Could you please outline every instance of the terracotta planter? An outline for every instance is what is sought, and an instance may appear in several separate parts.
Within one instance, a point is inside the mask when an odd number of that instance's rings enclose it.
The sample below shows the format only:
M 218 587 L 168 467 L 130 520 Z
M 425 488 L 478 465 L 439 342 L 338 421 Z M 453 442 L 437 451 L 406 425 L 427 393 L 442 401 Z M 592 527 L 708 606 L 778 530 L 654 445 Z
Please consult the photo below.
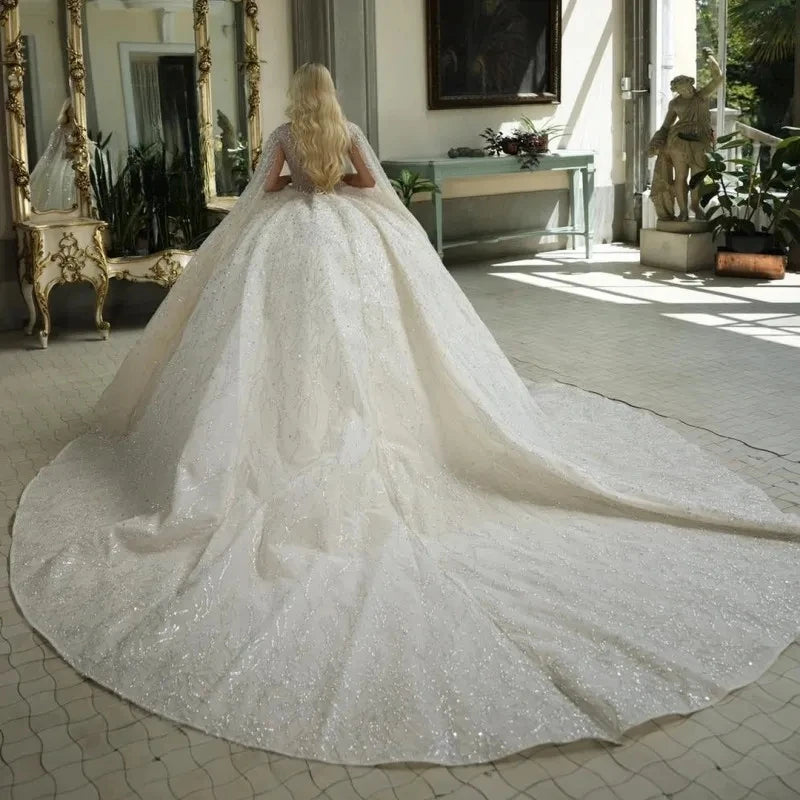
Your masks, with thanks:
M 716 254 L 715 271 L 717 275 L 725 276 L 775 280 L 784 278 L 787 264 L 787 258 L 784 254 L 764 253 L 744 253 L 721 249 Z

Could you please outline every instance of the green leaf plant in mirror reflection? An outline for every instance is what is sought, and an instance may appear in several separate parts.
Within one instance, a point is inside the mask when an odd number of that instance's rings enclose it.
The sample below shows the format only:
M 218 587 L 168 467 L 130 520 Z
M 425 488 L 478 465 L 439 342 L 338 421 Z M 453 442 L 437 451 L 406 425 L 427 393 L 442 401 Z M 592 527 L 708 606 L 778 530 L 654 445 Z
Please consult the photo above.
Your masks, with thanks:
M 109 227 L 109 256 L 124 256 L 152 253 L 171 248 L 192 249 L 200 245 L 214 227 L 205 208 L 201 174 L 191 152 L 168 154 L 162 141 L 139 147 L 130 147 L 123 162 L 115 170 L 107 146 L 112 136 L 90 135 L 95 145 L 91 176 L 94 209 L 97 217 L 107 222 Z

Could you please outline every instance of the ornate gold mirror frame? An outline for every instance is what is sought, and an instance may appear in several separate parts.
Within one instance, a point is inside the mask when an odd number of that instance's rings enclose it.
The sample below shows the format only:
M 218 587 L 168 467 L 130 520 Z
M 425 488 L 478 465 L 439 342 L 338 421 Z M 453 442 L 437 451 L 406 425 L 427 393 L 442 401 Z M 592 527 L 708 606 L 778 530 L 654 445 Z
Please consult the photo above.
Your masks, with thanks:
M 26 67 L 23 31 L 24 20 L 20 19 L 20 0 L 0 0 L 0 46 L 4 86 L 12 219 L 17 235 L 20 288 L 28 310 L 27 334 L 32 334 L 38 318 L 42 321 L 39 333 L 41 345 L 47 347 L 50 330 L 49 296 L 54 285 L 89 282 L 95 290 L 94 324 L 103 339 L 108 337 L 109 326 L 103 317 L 103 307 L 108 288 L 109 272 L 102 241 L 104 222 L 90 218 L 90 182 L 86 124 L 85 79 L 81 33 L 81 15 L 83 0 L 64 0 L 64 7 L 68 15 L 66 48 L 72 106 L 72 130 L 66 140 L 66 154 L 74 169 L 77 201 L 72 208 L 39 212 L 31 205 L 31 177 L 26 135 L 26 113 L 24 95 Z
M 23 91 L 25 68 L 22 37 L 19 18 L 18 0 L 0 0 L 0 44 L 3 56 L 3 77 L 5 84 L 5 102 L 9 166 L 11 181 L 11 202 L 13 223 L 17 223 L 27 218 L 30 214 L 30 180 L 25 133 L 25 113 Z
M 76 175 L 76 184 L 78 192 L 80 216 L 90 217 L 91 193 L 87 124 L 86 95 L 86 72 L 83 49 L 83 0 L 66 0 L 69 16 L 67 49 L 68 53 L 69 75 L 74 122 L 74 130 L 72 148 L 73 169 Z
M 68 55 L 70 88 L 73 105 L 74 131 L 69 144 L 69 154 L 72 159 L 79 202 L 72 210 L 50 211 L 38 211 L 31 206 L 30 175 L 26 136 L 26 122 L 24 98 L 24 84 L 26 69 L 20 13 L 20 0 L 0 0 L 0 48 L 3 56 L 2 67 L 5 90 L 6 125 L 8 144 L 8 156 L 11 181 L 11 200 L 12 220 L 15 225 L 34 219 L 43 222 L 58 219 L 88 217 L 90 210 L 90 185 L 86 122 L 85 77 L 81 31 L 81 12 L 83 0 L 65 0 L 69 16 L 67 49 Z
M 22 0 L 0 0 L 0 48 L 4 86 L 12 217 L 17 232 L 20 287 L 29 312 L 27 332 L 32 333 L 38 319 L 41 323 L 38 337 L 46 348 L 50 331 L 49 294 L 54 285 L 88 282 L 95 288 L 94 322 L 103 339 L 108 336 L 109 324 L 103 319 L 103 307 L 110 279 L 152 282 L 170 288 L 192 256 L 190 251 L 173 248 L 145 255 L 108 257 L 106 250 L 107 222 L 94 218 L 90 170 L 90 146 L 87 129 L 87 72 L 84 54 L 84 0 L 59 0 L 67 19 L 65 47 L 72 109 L 72 130 L 66 140 L 66 154 L 75 173 L 76 203 L 71 209 L 38 212 L 31 204 L 31 175 L 26 135 L 24 10 Z M 211 91 L 212 45 L 209 33 L 209 7 L 220 0 L 192 0 L 197 71 L 200 146 L 204 195 L 208 210 L 225 213 L 235 204 L 236 196 L 218 196 L 216 184 L 214 125 Z M 258 49 L 259 11 L 257 0 L 226 0 L 242 4 L 242 52 L 236 67 L 243 73 L 248 136 L 248 153 L 251 171 L 257 166 L 261 153 L 260 66 Z
M 203 181 L 207 205 L 213 211 L 228 212 L 236 200 L 235 196 L 222 196 L 217 194 L 214 143 L 214 124 L 211 82 L 211 72 L 213 60 L 213 44 L 209 35 L 209 12 L 210 0 L 194 0 L 194 21 L 198 74 L 197 78 L 200 139 L 200 149 L 203 166 Z M 258 43 L 259 21 L 258 0 L 232 0 L 243 4 L 244 14 L 244 60 L 239 66 L 245 75 L 247 104 L 248 134 L 248 147 L 251 172 L 255 170 L 261 155 L 260 65 Z

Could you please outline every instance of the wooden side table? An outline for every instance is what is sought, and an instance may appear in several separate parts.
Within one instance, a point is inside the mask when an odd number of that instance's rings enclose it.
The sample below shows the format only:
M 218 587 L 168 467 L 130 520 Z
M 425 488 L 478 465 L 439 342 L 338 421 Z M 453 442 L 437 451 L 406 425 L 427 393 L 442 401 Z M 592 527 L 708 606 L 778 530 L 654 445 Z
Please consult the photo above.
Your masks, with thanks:
M 538 165 L 530 171 L 537 172 L 561 171 L 570 173 L 570 224 L 564 227 L 526 230 L 474 237 L 468 239 L 445 241 L 443 237 L 443 201 L 441 192 L 433 193 L 434 213 L 434 243 L 441 258 L 447 248 L 537 235 L 566 234 L 572 237 L 573 249 L 576 236 L 584 239 L 587 260 L 592 254 L 592 211 L 595 167 L 593 151 L 582 151 L 559 150 L 543 154 Z M 390 178 L 397 178 L 404 168 L 431 180 L 441 188 L 444 181 L 451 179 L 517 173 L 521 172 L 517 157 L 487 157 L 480 158 L 425 157 L 396 159 L 383 162 L 383 167 Z M 578 192 L 582 197 L 582 215 L 578 214 Z
M 30 315 L 25 333 L 32 334 L 37 320 L 37 312 L 41 315 L 40 342 L 43 348 L 47 348 L 51 327 L 49 296 L 53 286 L 68 283 L 89 282 L 95 289 L 95 324 L 102 338 L 108 339 L 110 326 L 103 318 L 103 308 L 108 288 L 109 274 L 101 234 L 107 223 L 89 218 L 72 218 L 53 223 L 22 222 L 17 224 L 20 285 Z

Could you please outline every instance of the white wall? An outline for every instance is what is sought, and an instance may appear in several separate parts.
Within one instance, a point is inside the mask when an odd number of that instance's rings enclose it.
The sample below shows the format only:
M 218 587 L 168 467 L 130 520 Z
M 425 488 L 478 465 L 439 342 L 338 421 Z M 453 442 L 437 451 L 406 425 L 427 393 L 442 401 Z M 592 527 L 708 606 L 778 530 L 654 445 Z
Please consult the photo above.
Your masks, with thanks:
M 567 127 L 568 135 L 555 146 L 596 151 L 597 186 L 608 186 L 625 180 L 622 156 L 623 110 L 617 87 L 620 68 L 622 23 L 621 3 L 610 0 L 563 0 L 562 99 L 561 104 L 432 111 L 427 109 L 427 63 L 424 4 L 421 0 L 378 0 L 376 5 L 380 150 L 382 158 L 422 155 L 442 155 L 452 146 L 481 146 L 480 132 L 488 126 L 495 128 L 524 114 L 536 120 L 550 120 Z M 516 178 L 517 190 L 565 185 L 563 176 L 526 175 Z M 482 194 L 509 190 L 505 177 L 471 180 L 471 193 Z M 463 193 L 456 186 L 445 187 L 445 196 Z
M 50 133 L 55 128 L 58 116 L 64 102 L 68 96 L 68 88 L 64 59 L 54 55 L 61 50 L 61 38 L 58 23 L 58 0 L 49 0 L 49 2 L 40 2 L 28 7 L 24 12 L 24 33 L 33 39 L 37 63 L 28 65 L 28 69 L 37 73 L 37 79 L 33 86 L 38 90 L 34 97 L 34 108 L 26 109 L 26 114 L 35 118 L 39 127 L 37 134 L 38 155 L 41 156 L 47 144 Z M 35 153 L 29 153 L 31 170 L 37 161 Z
M 696 76 L 696 59 L 697 49 L 696 26 L 696 0 L 672 0 L 673 10 L 673 27 L 675 43 L 675 74 L 684 74 L 692 76 Z
M 552 119 L 568 126 L 571 133 L 560 146 L 597 150 L 597 186 L 620 183 L 625 179 L 622 152 L 622 106 L 616 87 L 621 74 L 622 34 L 621 4 L 616 0 L 563 0 L 562 103 L 558 105 L 434 111 L 427 111 L 424 0 L 376 0 L 380 148 L 382 158 L 445 152 L 451 145 L 480 145 L 479 132 L 488 126 L 496 126 L 525 112 L 536 119 Z M 260 0 L 261 20 L 259 43 L 262 66 L 261 100 L 265 134 L 285 120 L 286 92 L 292 69 L 291 0 Z M 695 44 L 694 31 L 694 0 L 675 0 L 676 70 L 694 75 Z M 540 188 L 561 185 L 559 177 L 530 175 L 512 176 L 515 189 Z M 468 190 L 450 187 L 449 194 L 507 191 L 511 184 L 500 185 L 497 179 L 483 179 Z M 0 176 L 0 209 L 7 208 L 7 175 Z M 8 213 L 0 214 L 0 232 L 5 237 L 11 234 Z
M 259 0 L 260 17 L 259 46 L 261 63 L 261 101 L 263 130 L 266 135 L 286 120 L 285 111 L 287 104 L 286 94 L 292 72 L 292 33 L 290 0 Z

